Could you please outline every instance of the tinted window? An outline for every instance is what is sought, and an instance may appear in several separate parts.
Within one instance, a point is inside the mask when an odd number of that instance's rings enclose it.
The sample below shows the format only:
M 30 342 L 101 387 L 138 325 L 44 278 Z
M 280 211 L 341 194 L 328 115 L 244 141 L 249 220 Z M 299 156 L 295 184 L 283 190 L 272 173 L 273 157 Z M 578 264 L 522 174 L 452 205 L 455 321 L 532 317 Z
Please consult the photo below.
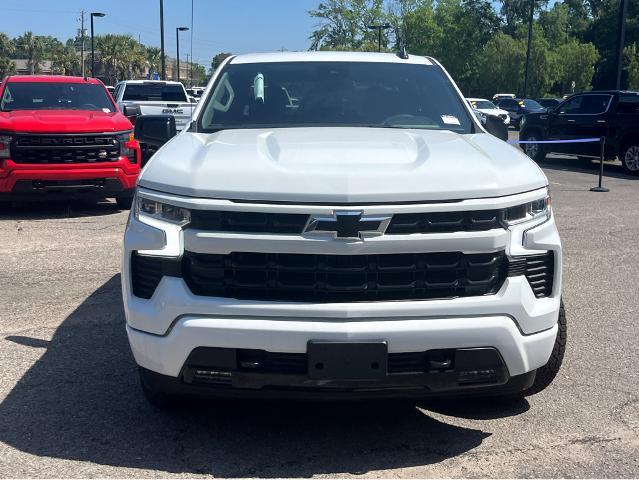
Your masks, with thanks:
M 309 126 L 358 126 L 433 129 L 445 129 L 468 133 L 472 131 L 472 122 L 463 102 L 439 67 L 413 64 L 346 62 L 278 62 L 274 63 L 227 64 L 221 72 L 202 112 L 198 127 L 204 131 L 228 128 L 267 128 Z
M 509 99 L 504 99 L 506 100 L 501 100 L 498 104 L 499 108 L 513 109 L 517 107 L 517 103 L 515 100 Z
M 106 112 L 114 112 L 116 109 L 104 86 L 97 84 L 73 83 L 43 82 L 8 82 L 3 92 L 0 107 L 1 111 L 22 110 L 102 110 Z
M 155 101 L 178 102 L 187 102 L 185 91 L 182 86 L 179 85 L 145 83 L 141 84 L 126 84 L 123 97 L 123 101 Z
M 471 100 L 470 102 L 471 106 L 472 106 L 477 109 L 495 109 L 496 107 L 493 103 L 487 100 Z
M 639 96 L 622 96 L 618 105 L 617 109 L 618 113 L 625 114 L 639 114 Z
M 525 108 L 529 110 L 542 110 L 543 108 L 539 103 L 534 100 L 529 99 L 525 99 L 525 100 L 518 102 Z
M 562 104 L 559 108 L 559 113 L 572 114 L 600 114 L 606 111 L 610 102 L 611 96 L 609 95 L 580 95 L 569 99 Z

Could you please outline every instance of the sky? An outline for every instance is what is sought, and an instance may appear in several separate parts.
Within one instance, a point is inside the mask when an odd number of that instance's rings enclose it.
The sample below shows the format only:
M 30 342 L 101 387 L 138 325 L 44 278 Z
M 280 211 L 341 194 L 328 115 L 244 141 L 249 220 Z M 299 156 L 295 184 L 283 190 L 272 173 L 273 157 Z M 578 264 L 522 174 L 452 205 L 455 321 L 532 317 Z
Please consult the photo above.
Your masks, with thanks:
M 288 50 L 307 50 L 310 43 L 308 38 L 318 20 L 309 17 L 307 11 L 317 7 L 319 0 L 194 0 L 193 56 L 196 61 L 208 67 L 213 56 L 220 52 L 242 53 L 275 51 L 284 48 Z M 34 34 L 55 36 L 63 41 L 74 36 L 80 25 L 80 11 L 85 10 L 85 28 L 89 28 L 89 12 L 103 12 L 107 16 L 94 19 L 95 34 L 129 33 L 146 45 L 160 46 L 159 0 L 0 0 L 0 30 L 12 38 L 32 30 Z M 191 25 L 191 0 L 164 0 L 165 38 L 165 53 L 175 58 L 176 48 L 175 27 Z M 190 52 L 190 32 L 180 32 L 180 57 L 186 59 L 186 54 Z

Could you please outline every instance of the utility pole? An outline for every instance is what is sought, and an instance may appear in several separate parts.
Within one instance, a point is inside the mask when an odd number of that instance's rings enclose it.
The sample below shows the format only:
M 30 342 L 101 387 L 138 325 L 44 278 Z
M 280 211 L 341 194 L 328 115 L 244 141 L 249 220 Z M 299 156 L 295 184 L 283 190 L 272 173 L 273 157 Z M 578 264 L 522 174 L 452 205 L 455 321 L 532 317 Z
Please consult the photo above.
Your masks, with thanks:
M 628 0 L 620 0 L 619 11 L 618 34 L 617 66 L 616 85 L 616 89 L 619 90 L 621 89 L 621 81 L 623 65 L 623 53 L 625 41 L 625 21 L 627 14 L 627 8 Z
M 528 40 L 526 57 L 525 64 L 524 86 L 523 89 L 523 98 L 526 98 L 528 89 L 529 68 L 531 52 L 532 36 L 532 32 L 534 9 L 534 0 L 530 0 L 529 22 L 528 29 Z
M 84 20 L 84 10 L 82 10 L 81 13 L 81 76 L 84 77 L 85 75 L 85 65 L 84 44 L 85 33 Z
M 165 60 L 164 37 L 164 21 L 163 4 L 163 0 L 160 0 L 160 24 L 161 40 L 160 45 L 161 43 L 161 79 L 166 81 L 166 69 Z
M 187 85 L 192 86 L 190 83 L 191 81 L 191 66 L 190 68 L 191 63 L 189 59 L 190 59 L 190 54 L 188 53 L 186 54 L 187 58 L 187 64 L 188 68 L 187 75 Z

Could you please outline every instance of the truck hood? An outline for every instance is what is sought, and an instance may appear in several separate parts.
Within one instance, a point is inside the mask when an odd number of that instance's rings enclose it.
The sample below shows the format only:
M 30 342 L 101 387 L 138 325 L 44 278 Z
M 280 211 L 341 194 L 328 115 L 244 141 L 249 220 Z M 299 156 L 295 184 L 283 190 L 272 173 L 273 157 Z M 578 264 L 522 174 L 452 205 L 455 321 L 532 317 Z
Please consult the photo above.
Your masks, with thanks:
M 106 113 L 101 111 L 63 110 L 18 110 L 7 112 L 0 112 L 0 131 L 26 133 L 99 133 L 131 130 L 132 126 L 129 120 L 119 112 Z
M 226 130 L 211 134 L 184 132 L 173 139 L 158 151 L 144 169 L 139 181 L 139 186 L 163 192 L 195 197 L 239 200 L 320 203 L 424 202 L 501 196 L 533 190 L 547 185 L 546 177 L 538 166 L 519 150 L 486 133 L 462 135 L 447 131 L 386 129 L 382 128 L 323 128 L 310 128 Z

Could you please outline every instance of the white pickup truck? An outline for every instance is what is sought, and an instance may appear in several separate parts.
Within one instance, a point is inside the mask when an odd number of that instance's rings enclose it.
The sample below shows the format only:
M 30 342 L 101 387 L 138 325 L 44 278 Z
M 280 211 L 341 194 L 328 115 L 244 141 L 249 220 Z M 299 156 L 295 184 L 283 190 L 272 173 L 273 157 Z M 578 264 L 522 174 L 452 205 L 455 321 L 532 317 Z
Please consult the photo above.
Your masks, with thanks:
M 171 117 L 141 116 L 136 123 L 136 138 L 161 146 L 142 172 L 124 239 L 122 283 L 128 338 L 141 375 L 143 390 L 150 402 L 162 405 L 176 395 L 339 398 L 489 395 L 513 398 L 534 394 L 546 388 L 558 374 L 566 343 L 566 318 L 561 301 L 561 244 L 551 209 L 547 177 L 529 157 L 486 131 L 507 132 L 502 119 L 488 116 L 485 128 L 476 118 L 451 78 L 435 59 L 399 53 L 290 52 L 231 56 L 217 69 L 187 128 L 176 136 Z
M 175 117 L 176 128 L 179 132 L 186 127 L 190 121 L 195 105 L 189 101 L 186 91 L 182 83 L 171 81 L 128 80 L 118 83 L 113 94 L 115 100 L 121 109 L 126 105 L 139 105 L 142 115 L 169 115 Z

